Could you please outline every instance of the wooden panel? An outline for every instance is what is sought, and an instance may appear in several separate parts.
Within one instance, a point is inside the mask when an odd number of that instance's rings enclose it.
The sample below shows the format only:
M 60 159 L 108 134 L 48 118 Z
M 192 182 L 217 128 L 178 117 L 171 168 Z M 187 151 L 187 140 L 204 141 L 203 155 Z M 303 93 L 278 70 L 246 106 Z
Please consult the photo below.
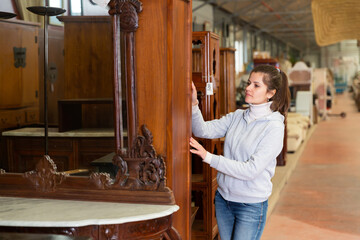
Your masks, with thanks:
M 49 75 L 47 87 L 48 108 L 47 111 L 49 125 L 58 125 L 58 99 L 64 99 L 65 90 L 64 89 L 65 74 L 64 63 L 64 27 L 58 26 L 52 26 L 50 25 L 48 29 L 48 53 Z M 40 48 L 39 61 L 40 91 L 39 90 L 40 106 L 40 113 L 39 113 L 41 122 L 44 122 L 44 88 L 43 76 L 44 72 L 44 48 L 43 29 L 41 28 L 39 36 L 39 44 Z
M 22 68 L 21 76 L 22 82 L 22 106 L 28 106 L 37 105 L 38 107 L 39 101 L 39 88 L 38 57 L 39 51 L 38 46 L 39 48 L 38 41 L 38 28 L 24 28 L 21 34 L 22 44 L 21 42 L 22 47 L 26 48 L 26 67 Z
M 173 20 L 170 27 L 168 23 L 168 41 L 169 47 L 167 65 L 168 63 L 168 99 L 167 103 L 168 115 L 168 122 L 167 131 L 169 136 L 171 130 L 171 138 L 169 137 L 166 142 L 167 150 L 167 156 L 172 156 L 168 159 L 167 169 L 171 170 L 167 175 L 169 186 L 173 191 L 176 199 L 176 204 L 180 206 L 179 212 L 175 213 L 173 226 L 181 233 L 183 239 L 190 239 L 191 220 L 191 191 L 191 167 L 189 155 L 189 147 L 188 140 L 191 135 L 191 115 L 190 102 L 191 90 L 190 86 L 191 78 L 191 30 L 192 8 L 191 3 L 180 0 L 172 1 L 171 9 L 168 8 L 169 13 L 169 18 Z
M 190 85 L 191 23 L 191 2 L 176 0 L 165 1 L 161 0 L 144 0 L 143 5 L 143 10 L 139 15 L 139 28 L 136 32 L 136 72 L 137 82 L 138 120 L 139 126 L 145 123 L 154 136 L 154 146 L 158 154 L 166 156 L 167 172 L 167 184 L 174 192 L 176 203 L 181 207 L 174 217 L 174 226 L 179 232 L 183 239 L 190 239 L 190 172 L 188 140 L 190 136 Z
M 168 9 L 168 3 L 162 0 L 143 1 L 143 8 L 147 10 L 142 11 L 139 20 L 139 28 L 136 33 L 136 57 L 137 61 L 136 66 L 137 85 L 138 117 L 139 126 L 146 123 L 149 129 L 154 134 L 154 146 L 159 154 L 164 154 L 166 149 L 166 129 L 167 121 L 166 117 L 168 96 L 167 87 L 167 49 L 168 49 L 166 32 L 168 21 L 165 9 Z
M 21 73 L 21 68 L 16 68 L 14 65 L 14 47 L 21 47 L 21 25 L 8 23 L 7 21 L 0 21 L 0 36 L 7 36 L 0 38 L 0 49 L 1 47 L 0 61 L 0 108 L 4 109 L 12 107 L 17 107 L 21 106 L 21 102 L 22 100 L 18 93 L 22 92 Z
M 107 16 L 91 16 L 87 17 L 83 16 L 66 16 L 58 18 L 65 23 L 65 38 L 64 42 L 65 52 L 65 98 L 112 98 L 113 82 L 113 65 L 112 58 L 113 54 L 112 41 L 112 31 L 111 18 Z

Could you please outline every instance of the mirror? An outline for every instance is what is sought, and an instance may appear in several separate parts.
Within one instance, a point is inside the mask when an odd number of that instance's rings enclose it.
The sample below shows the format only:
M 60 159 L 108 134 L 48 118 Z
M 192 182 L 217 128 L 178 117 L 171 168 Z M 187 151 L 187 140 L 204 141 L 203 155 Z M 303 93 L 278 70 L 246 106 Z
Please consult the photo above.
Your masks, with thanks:
M 62 16 L 58 18 L 62 25 L 48 25 L 48 52 L 47 99 L 48 143 L 49 155 L 56 165 L 59 172 L 67 172 L 73 175 L 89 175 L 93 172 L 107 172 L 113 177 L 117 169 L 112 163 L 112 157 L 115 151 L 113 84 L 114 75 L 113 56 L 112 22 L 107 10 L 90 4 L 84 4 L 83 12 L 89 14 L 99 14 L 95 16 Z M 9 51 L 0 51 L 0 57 L 10 71 L 1 71 L 2 75 L 0 81 L 4 82 L 5 89 L 0 90 L 0 95 L 4 95 L 0 104 L 0 120 L 2 136 L 0 141 L 1 147 L 1 155 L 0 167 L 8 172 L 25 172 L 35 169 L 36 164 L 44 154 L 44 128 L 45 124 L 44 113 L 45 109 L 44 104 L 44 30 L 41 26 L 42 17 L 38 23 L 31 23 L 15 19 L 9 20 L 0 20 L 0 27 L 1 35 L 10 37 L 2 40 L 2 46 Z M 122 103 L 122 134 L 126 148 L 126 133 L 127 123 L 125 93 L 125 81 L 121 81 Z M 13 53 L 14 47 L 26 49 L 24 54 Z M 24 67 L 14 67 L 14 61 L 26 63 Z M 11 82 L 5 79 L 17 79 Z M 21 92 L 19 96 L 14 92 Z
M 44 155 L 43 146 L 43 126 L 39 125 L 25 129 L 9 131 L 3 132 L 7 143 L 5 149 L 9 154 L 6 159 L 10 172 L 0 171 L 0 191 L 3 196 L 18 196 L 103 201 L 167 204 L 175 204 L 175 199 L 171 189 L 166 186 L 165 167 L 165 158 L 157 154 L 153 145 L 153 136 L 145 124 L 138 126 L 135 65 L 135 32 L 138 27 L 138 15 L 142 10 L 142 3 L 135 0 L 124 1 L 120 0 L 111 0 L 109 4 L 111 16 L 68 16 L 58 17 L 64 24 L 63 29 L 57 28 L 52 30 L 63 31 L 64 40 L 60 55 L 54 55 L 54 59 L 64 59 L 64 78 L 61 94 L 55 98 L 59 120 L 49 135 L 49 155 Z M 20 31 L 14 27 L 10 29 L 28 42 L 25 63 L 30 64 L 26 60 L 35 48 L 33 59 L 37 60 L 40 24 L 8 23 L 4 24 L 16 24 L 27 30 Z M 87 177 L 68 175 L 84 166 L 89 168 L 91 162 L 115 151 L 115 155 L 111 161 L 118 169 L 115 178 L 110 178 L 111 174 L 90 170 L 86 172 Z M 37 114 L 39 110 L 36 91 L 39 91 L 37 75 L 39 64 L 29 68 L 24 68 L 20 76 L 32 76 L 34 93 L 32 108 L 24 105 L 15 109 L 29 117 L 31 108 Z M 113 127 L 100 125 L 103 119 L 113 118 Z M 29 88 L 20 88 L 24 96 L 27 96 Z M 17 104 L 23 104 L 23 97 L 14 99 Z M 30 83 L 19 76 L 19 83 Z M 108 113 L 106 105 L 113 109 L 113 114 Z M 97 127 L 83 128 L 94 122 Z M 28 32 L 34 34 L 26 37 L 20 34 Z M 55 71 L 60 79 L 61 68 Z M 121 45 L 126 46 L 126 51 L 121 51 Z M 30 165 L 36 161 L 36 166 Z M 50 44 L 49 53 L 52 49 Z M 92 118 L 97 113 L 96 117 Z

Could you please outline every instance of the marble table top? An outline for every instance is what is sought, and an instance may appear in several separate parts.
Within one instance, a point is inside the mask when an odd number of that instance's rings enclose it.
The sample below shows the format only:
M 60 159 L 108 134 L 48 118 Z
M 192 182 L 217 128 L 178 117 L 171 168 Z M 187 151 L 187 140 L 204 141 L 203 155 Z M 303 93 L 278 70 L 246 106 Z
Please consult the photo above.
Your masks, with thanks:
M 57 128 L 48 128 L 48 136 L 51 137 L 114 137 L 114 129 L 80 129 L 63 132 L 59 132 Z M 45 135 L 44 130 L 44 128 L 37 128 L 25 127 L 27 128 L 23 128 L 12 130 L 2 132 L 3 137 L 4 136 L 8 136 L 29 137 L 42 137 Z M 126 136 L 126 134 L 123 135 Z
M 119 224 L 138 221 L 154 219 L 170 215 L 178 210 L 180 206 L 174 205 L 137 204 L 127 203 L 118 203 L 100 202 L 84 201 L 64 200 L 42 199 L 11 197 L 0 197 L 0 226 L 42 227 L 78 227 L 92 225 Z

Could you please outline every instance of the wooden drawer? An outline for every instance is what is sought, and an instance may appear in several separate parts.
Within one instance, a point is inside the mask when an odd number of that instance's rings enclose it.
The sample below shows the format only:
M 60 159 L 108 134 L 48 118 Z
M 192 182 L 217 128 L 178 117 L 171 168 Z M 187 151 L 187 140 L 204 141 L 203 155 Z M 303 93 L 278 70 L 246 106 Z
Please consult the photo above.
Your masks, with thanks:
M 30 109 L 25 111 L 25 120 L 27 124 L 36 123 L 40 122 L 39 121 L 39 109 Z
M 4 129 L 8 128 L 17 127 L 23 125 L 25 122 L 25 111 L 23 110 L 16 110 L 12 111 L 0 111 L 0 129 Z

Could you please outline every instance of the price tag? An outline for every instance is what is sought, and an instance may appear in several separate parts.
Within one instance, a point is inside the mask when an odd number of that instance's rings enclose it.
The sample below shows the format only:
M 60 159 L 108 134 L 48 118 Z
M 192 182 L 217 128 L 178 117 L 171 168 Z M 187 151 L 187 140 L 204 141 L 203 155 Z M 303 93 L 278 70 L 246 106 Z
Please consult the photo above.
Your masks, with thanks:
M 207 83 L 206 86 L 206 95 L 213 95 L 213 83 Z

